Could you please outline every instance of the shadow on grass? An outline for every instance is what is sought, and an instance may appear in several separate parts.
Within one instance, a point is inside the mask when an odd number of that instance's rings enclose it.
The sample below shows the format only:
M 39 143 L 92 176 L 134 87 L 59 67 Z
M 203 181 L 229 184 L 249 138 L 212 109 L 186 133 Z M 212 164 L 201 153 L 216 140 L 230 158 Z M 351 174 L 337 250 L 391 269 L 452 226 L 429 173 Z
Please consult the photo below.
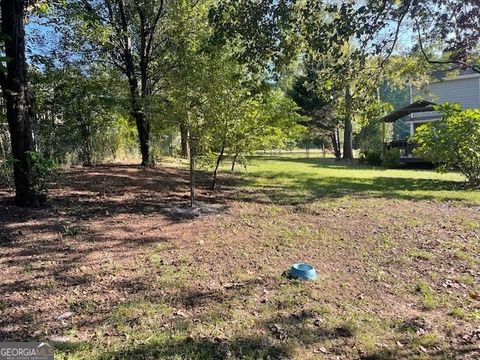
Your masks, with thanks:
M 479 354 L 479 349 L 475 346 L 468 346 L 456 348 L 448 347 L 441 349 L 433 349 L 424 354 L 413 348 L 379 348 L 371 352 L 358 355 L 358 350 L 354 350 L 354 343 L 349 339 L 341 340 L 343 344 L 336 342 L 336 346 L 328 350 L 319 351 L 323 340 L 339 338 L 335 331 L 326 332 L 322 330 L 313 330 L 297 325 L 303 336 L 308 333 L 307 341 L 297 337 L 299 333 L 290 333 L 290 340 L 275 341 L 265 334 L 244 336 L 240 335 L 232 338 L 208 337 L 197 338 L 189 337 L 176 338 L 163 334 L 153 335 L 147 342 L 139 344 L 129 344 L 119 349 L 113 350 L 101 351 L 89 358 L 93 360 L 142 359 L 202 359 L 206 360 L 237 359 L 259 359 L 284 360 L 298 358 L 300 353 L 305 355 L 315 353 L 321 355 L 325 352 L 324 358 L 341 358 L 346 354 L 349 359 L 366 360 L 390 360 L 420 358 L 437 359 L 476 359 Z M 89 347 L 88 343 L 72 344 L 56 344 L 56 349 L 67 355 L 72 355 Z M 298 348 L 304 347 L 303 351 Z
M 264 288 L 272 279 L 246 281 L 227 288 L 214 289 L 200 293 L 193 291 L 181 291 L 174 297 L 151 297 L 149 301 L 166 302 L 175 307 L 183 305 L 188 310 L 193 310 L 197 307 L 218 310 L 205 313 L 199 317 L 198 313 L 189 318 L 182 316 L 174 318 L 174 323 L 152 333 L 148 333 L 148 337 L 143 337 L 140 333 L 135 332 L 136 339 L 129 335 L 124 342 L 106 349 L 93 342 L 55 344 L 65 358 L 87 358 L 92 360 L 133 359 L 283 359 L 301 358 L 299 354 L 310 355 L 314 353 L 325 354 L 326 358 L 344 357 L 349 359 L 368 360 L 386 360 L 415 358 L 422 354 L 431 359 L 450 359 L 462 356 L 475 356 L 479 349 L 471 344 L 450 344 L 441 348 L 428 348 L 428 354 L 420 352 L 413 343 L 400 347 L 379 345 L 368 353 L 357 349 L 357 330 L 341 322 L 327 323 L 317 321 L 321 315 L 314 311 L 301 308 L 290 313 L 278 312 L 265 318 L 259 318 L 248 327 L 228 336 L 224 335 L 214 336 L 213 331 L 208 335 L 195 335 L 196 324 L 201 327 L 211 323 L 212 318 L 225 318 L 225 307 L 217 308 L 218 304 L 241 298 L 246 292 L 250 293 L 255 292 L 255 287 Z M 168 324 L 168 319 L 162 319 L 162 324 Z M 401 332 L 407 334 L 409 330 L 405 329 Z M 365 330 L 368 323 L 362 323 Z
M 356 160 L 352 161 L 344 160 L 338 160 L 334 158 L 312 157 L 298 156 L 294 157 L 282 156 L 255 156 L 248 158 L 251 160 L 260 160 L 263 162 L 270 162 L 268 161 L 279 162 L 293 163 L 311 165 L 322 168 L 343 169 L 367 170 L 388 171 L 382 166 L 373 166 L 366 164 L 361 164 Z M 434 164 L 425 162 L 418 162 L 416 163 L 405 163 L 400 165 L 399 169 L 406 169 L 422 171 L 423 170 L 431 170 L 435 168 Z
M 254 197 L 250 201 L 261 201 L 259 197 L 270 202 L 293 205 L 311 202 L 324 198 L 338 198 L 351 195 L 363 197 L 381 197 L 391 199 L 422 200 L 438 200 L 469 201 L 469 192 L 465 191 L 465 194 L 459 195 L 458 190 L 464 190 L 460 182 L 429 179 L 417 179 L 397 177 L 389 177 L 379 176 L 370 178 L 354 177 L 320 177 L 315 174 L 296 172 L 267 172 L 257 171 L 244 176 L 243 185 L 253 189 L 253 193 L 260 196 Z M 261 183 L 267 183 L 267 186 L 262 186 Z M 441 194 L 437 192 L 451 192 Z M 249 201 L 248 197 L 243 200 Z M 258 183 L 260 178 L 262 182 Z

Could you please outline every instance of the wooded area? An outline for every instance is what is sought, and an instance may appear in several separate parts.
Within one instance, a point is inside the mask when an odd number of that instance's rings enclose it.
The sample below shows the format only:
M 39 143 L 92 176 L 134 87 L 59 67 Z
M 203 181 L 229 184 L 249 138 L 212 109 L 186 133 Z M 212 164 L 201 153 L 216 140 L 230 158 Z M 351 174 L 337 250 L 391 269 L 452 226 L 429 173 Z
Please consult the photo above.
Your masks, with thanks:
M 219 165 L 227 153 L 236 159 L 256 151 L 317 144 L 333 149 L 335 156 L 352 161 L 354 134 L 359 134 L 362 128 L 380 128 L 377 120 L 391 106 L 381 94 L 381 87 L 406 88 L 413 77 L 421 82 L 435 64 L 449 69 L 475 67 L 478 45 L 478 7 L 475 3 L 450 1 L 414 2 L 370 1 L 366 4 L 295 1 L 125 1 L 2 1 L 2 39 L 4 43 L 4 73 L 1 79 L 13 155 L 3 158 L 4 167 L 13 165 L 17 204 L 38 206 L 45 198 L 40 183 L 49 161 L 90 165 L 140 151 L 142 166 L 152 166 L 160 155 L 178 153 L 214 170 L 214 184 Z M 407 54 L 396 51 L 406 42 Z M 30 36 L 25 38 L 26 25 Z

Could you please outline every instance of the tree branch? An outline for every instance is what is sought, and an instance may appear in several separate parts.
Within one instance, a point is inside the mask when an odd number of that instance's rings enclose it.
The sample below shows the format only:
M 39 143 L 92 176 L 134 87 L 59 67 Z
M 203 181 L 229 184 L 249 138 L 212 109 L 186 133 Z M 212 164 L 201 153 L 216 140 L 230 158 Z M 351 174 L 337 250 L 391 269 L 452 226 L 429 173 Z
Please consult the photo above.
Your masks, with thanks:
M 470 68 L 475 72 L 480 73 L 480 67 L 476 65 L 471 65 L 467 63 L 462 61 L 442 60 L 431 60 L 428 56 L 424 48 L 422 38 L 420 27 L 417 20 L 415 20 L 417 31 L 420 49 L 426 61 L 431 64 L 441 64 L 446 65 L 451 64 L 455 64 L 465 68 Z M 455 70 L 459 67 L 457 65 L 457 67 L 445 70 L 443 71 L 451 71 Z

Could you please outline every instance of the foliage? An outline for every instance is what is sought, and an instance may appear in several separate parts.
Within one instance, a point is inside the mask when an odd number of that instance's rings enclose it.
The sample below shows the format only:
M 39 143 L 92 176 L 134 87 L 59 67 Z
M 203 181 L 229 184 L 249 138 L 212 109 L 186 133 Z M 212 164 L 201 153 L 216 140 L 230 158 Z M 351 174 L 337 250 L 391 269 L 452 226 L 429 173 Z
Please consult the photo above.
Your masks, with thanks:
M 54 160 L 48 158 L 41 153 L 34 151 L 29 151 L 27 154 L 27 159 L 31 165 L 31 183 L 36 192 L 43 193 L 47 191 L 47 183 L 50 177 L 58 165 Z M 14 175 L 13 170 L 14 166 L 17 161 L 10 155 L 0 163 L 0 183 L 9 187 L 14 187 Z
M 211 16 L 208 1 L 194 5 L 188 1 L 176 3 L 173 21 L 175 25 L 172 29 L 172 45 L 171 56 L 177 59 L 174 72 L 168 74 L 168 83 L 174 85 L 166 87 L 165 94 L 167 101 L 166 111 L 175 124 L 187 127 L 190 135 L 189 145 L 192 155 L 201 166 L 208 169 L 215 168 L 214 178 L 219 165 L 225 154 L 230 153 L 235 155 L 248 154 L 260 149 L 284 148 L 299 136 L 303 127 L 297 123 L 304 119 L 298 114 L 296 104 L 279 89 L 262 81 L 262 76 L 254 73 L 249 65 L 238 59 L 239 45 L 234 41 L 212 41 L 212 36 L 216 30 L 206 21 L 207 15 Z
M 313 67 L 306 64 L 304 69 L 305 74 L 297 76 L 288 94 L 296 103 L 299 107 L 302 114 L 310 119 L 307 124 L 310 137 L 314 139 L 319 138 L 330 141 L 331 134 L 335 134 L 335 130 L 340 121 L 332 106 L 328 92 L 322 92 L 318 90 L 318 74 Z
M 295 6 L 296 2 L 289 0 L 269 0 L 249 1 L 226 0 L 217 2 L 209 11 L 209 21 L 212 27 L 211 43 L 222 46 L 233 42 L 240 46 L 235 47 L 235 59 L 248 67 L 254 77 L 259 74 L 269 75 L 273 74 L 278 75 L 287 68 L 291 60 L 295 58 L 299 52 L 299 36 L 295 25 L 296 15 Z
M 47 182 L 53 172 L 57 167 L 57 163 L 53 160 L 48 158 L 41 153 L 33 151 L 27 152 L 27 158 L 30 163 L 32 167 L 32 183 L 36 191 L 40 192 L 46 192 L 47 188 Z
M 369 150 L 364 153 L 364 157 L 367 164 L 374 166 L 376 166 L 381 165 L 382 161 L 382 153 L 378 150 Z
M 443 172 L 451 170 L 458 170 L 465 175 L 470 185 L 475 186 L 480 185 L 480 110 L 476 109 L 472 109 L 462 110 L 459 105 L 444 104 L 437 109 L 443 113 L 442 120 L 428 123 L 421 126 L 416 130 L 413 140 L 418 146 L 414 151 L 416 156 L 433 162 L 439 164 L 438 171 Z
M 382 148 L 383 144 L 382 137 L 382 123 L 377 118 L 368 122 L 358 133 L 355 138 L 355 143 L 356 147 L 363 153 L 374 151 L 378 151 Z
M 2 159 L 2 161 L 0 164 L 0 183 L 10 188 L 14 186 L 14 176 L 13 171 L 14 159 L 11 155 L 6 158 Z
M 397 148 L 392 148 L 385 151 L 385 152 L 383 160 L 383 165 L 385 168 L 392 169 L 398 168 L 400 165 L 400 150 Z
M 83 72 L 73 64 L 66 64 L 62 68 L 44 67 L 42 71 L 35 69 L 31 72 L 31 89 L 34 102 L 34 109 L 37 137 L 37 145 L 40 151 L 60 162 L 70 162 L 91 165 L 106 158 L 115 158 L 120 154 L 132 151 L 134 142 L 134 129 L 123 110 L 122 100 L 125 96 L 121 88 L 123 84 L 116 73 L 102 67 L 92 67 Z

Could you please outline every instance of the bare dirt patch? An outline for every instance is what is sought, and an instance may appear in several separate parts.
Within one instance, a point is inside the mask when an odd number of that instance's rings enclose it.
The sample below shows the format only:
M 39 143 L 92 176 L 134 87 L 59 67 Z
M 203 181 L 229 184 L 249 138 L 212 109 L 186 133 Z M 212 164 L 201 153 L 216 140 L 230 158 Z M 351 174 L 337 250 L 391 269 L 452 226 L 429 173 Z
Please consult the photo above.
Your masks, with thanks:
M 473 206 L 436 202 L 350 195 L 333 199 L 320 198 L 289 204 L 266 201 L 261 190 L 226 187 L 215 195 L 207 190 L 207 177 L 200 177 L 199 210 L 190 213 L 185 206 L 188 201 L 188 177 L 185 171 L 175 168 L 144 169 L 139 167 L 111 165 L 88 169 L 76 168 L 60 173 L 53 186 L 49 208 L 29 210 L 10 206 L 6 197 L 0 205 L 0 340 L 51 339 L 62 342 L 59 358 L 67 358 L 73 354 L 81 358 L 307 358 L 344 359 L 457 358 L 474 359 L 479 357 L 480 261 L 478 255 L 480 244 L 480 208 Z M 294 261 L 306 260 L 317 267 L 320 279 L 315 283 L 304 283 L 286 279 L 282 274 Z

